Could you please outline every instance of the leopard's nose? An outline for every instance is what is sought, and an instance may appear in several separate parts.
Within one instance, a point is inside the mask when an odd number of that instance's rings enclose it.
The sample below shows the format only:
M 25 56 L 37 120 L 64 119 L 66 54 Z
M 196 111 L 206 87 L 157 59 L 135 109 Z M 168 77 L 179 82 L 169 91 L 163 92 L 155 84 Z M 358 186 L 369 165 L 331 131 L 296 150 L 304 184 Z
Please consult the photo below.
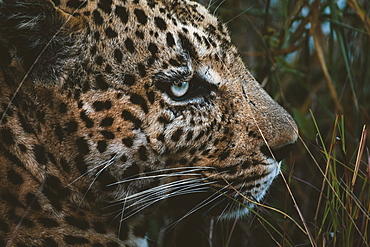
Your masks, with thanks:
M 262 153 L 268 157 L 273 158 L 277 161 L 281 161 L 282 160 L 289 154 L 292 149 L 292 148 L 294 145 L 294 143 L 291 143 L 284 146 L 277 148 L 268 147 L 267 145 L 263 145 L 260 149 Z

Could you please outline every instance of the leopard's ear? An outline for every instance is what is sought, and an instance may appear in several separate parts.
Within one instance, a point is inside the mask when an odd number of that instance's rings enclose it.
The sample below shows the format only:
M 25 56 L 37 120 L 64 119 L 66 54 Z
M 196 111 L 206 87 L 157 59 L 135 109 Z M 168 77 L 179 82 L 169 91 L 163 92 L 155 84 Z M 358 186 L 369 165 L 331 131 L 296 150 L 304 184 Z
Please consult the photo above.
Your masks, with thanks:
M 32 67 L 32 75 L 36 77 L 57 76 L 58 67 L 65 62 L 67 58 L 73 56 L 74 37 L 82 27 L 82 21 L 69 14 L 58 9 L 51 0 L 0 0 L 0 44 L 4 47 L 12 54 L 14 59 L 18 59 L 26 72 Z

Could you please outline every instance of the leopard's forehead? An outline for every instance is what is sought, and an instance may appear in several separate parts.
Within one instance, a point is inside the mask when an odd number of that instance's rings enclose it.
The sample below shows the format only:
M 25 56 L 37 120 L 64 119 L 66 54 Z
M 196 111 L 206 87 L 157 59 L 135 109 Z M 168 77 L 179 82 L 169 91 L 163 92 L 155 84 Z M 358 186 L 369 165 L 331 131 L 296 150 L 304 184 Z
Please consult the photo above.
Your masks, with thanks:
M 197 3 L 189 1 L 136 1 L 105 1 L 55 1 L 59 9 L 72 15 L 74 20 L 84 23 L 84 41 L 81 45 L 86 52 L 84 59 L 90 70 L 97 74 L 96 87 L 107 87 L 125 84 L 131 86 L 141 78 L 150 76 L 185 77 L 191 77 L 193 73 L 197 73 L 210 83 L 214 83 L 218 86 L 226 81 L 220 79 L 220 71 L 232 69 L 230 65 L 238 57 L 236 49 L 231 43 L 230 38 L 224 25 L 213 16 L 208 13 L 207 9 Z

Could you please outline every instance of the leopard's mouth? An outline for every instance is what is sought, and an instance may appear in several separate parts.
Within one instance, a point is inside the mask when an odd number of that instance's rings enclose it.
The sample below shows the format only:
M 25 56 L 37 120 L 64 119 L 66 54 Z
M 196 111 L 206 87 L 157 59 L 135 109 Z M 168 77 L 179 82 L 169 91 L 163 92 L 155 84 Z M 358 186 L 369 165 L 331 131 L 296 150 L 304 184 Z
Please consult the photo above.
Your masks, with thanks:
M 268 166 L 270 167 L 266 173 L 251 181 L 246 181 L 240 180 L 241 182 L 234 186 L 232 185 L 237 184 L 223 178 L 215 179 L 215 183 L 208 185 L 208 189 L 204 192 L 194 193 L 168 199 L 167 204 L 169 209 L 176 209 L 175 211 L 179 214 L 196 214 L 226 218 L 237 218 L 245 215 L 257 204 L 262 200 L 274 179 L 279 173 L 280 166 L 281 162 L 277 162 L 272 159 L 267 159 Z

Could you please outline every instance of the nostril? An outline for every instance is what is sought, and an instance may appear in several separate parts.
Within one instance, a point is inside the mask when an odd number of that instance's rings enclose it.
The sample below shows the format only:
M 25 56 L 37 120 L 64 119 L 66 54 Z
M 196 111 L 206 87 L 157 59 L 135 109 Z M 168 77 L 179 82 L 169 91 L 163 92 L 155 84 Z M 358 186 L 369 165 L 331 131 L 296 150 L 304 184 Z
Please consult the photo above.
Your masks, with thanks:
M 274 158 L 277 160 L 275 161 L 280 161 L 286 157 L 288 155 L 292 148 L 294 144 L 289 144 L 282 147 L 274 149 L 271 148 L 271 151 L 267 146 L 268 145 L 263 145 L 260 150 L 261 150 L 262 153 L 269 157 Z M 270 152 L 272 151 L 273 154 Z

